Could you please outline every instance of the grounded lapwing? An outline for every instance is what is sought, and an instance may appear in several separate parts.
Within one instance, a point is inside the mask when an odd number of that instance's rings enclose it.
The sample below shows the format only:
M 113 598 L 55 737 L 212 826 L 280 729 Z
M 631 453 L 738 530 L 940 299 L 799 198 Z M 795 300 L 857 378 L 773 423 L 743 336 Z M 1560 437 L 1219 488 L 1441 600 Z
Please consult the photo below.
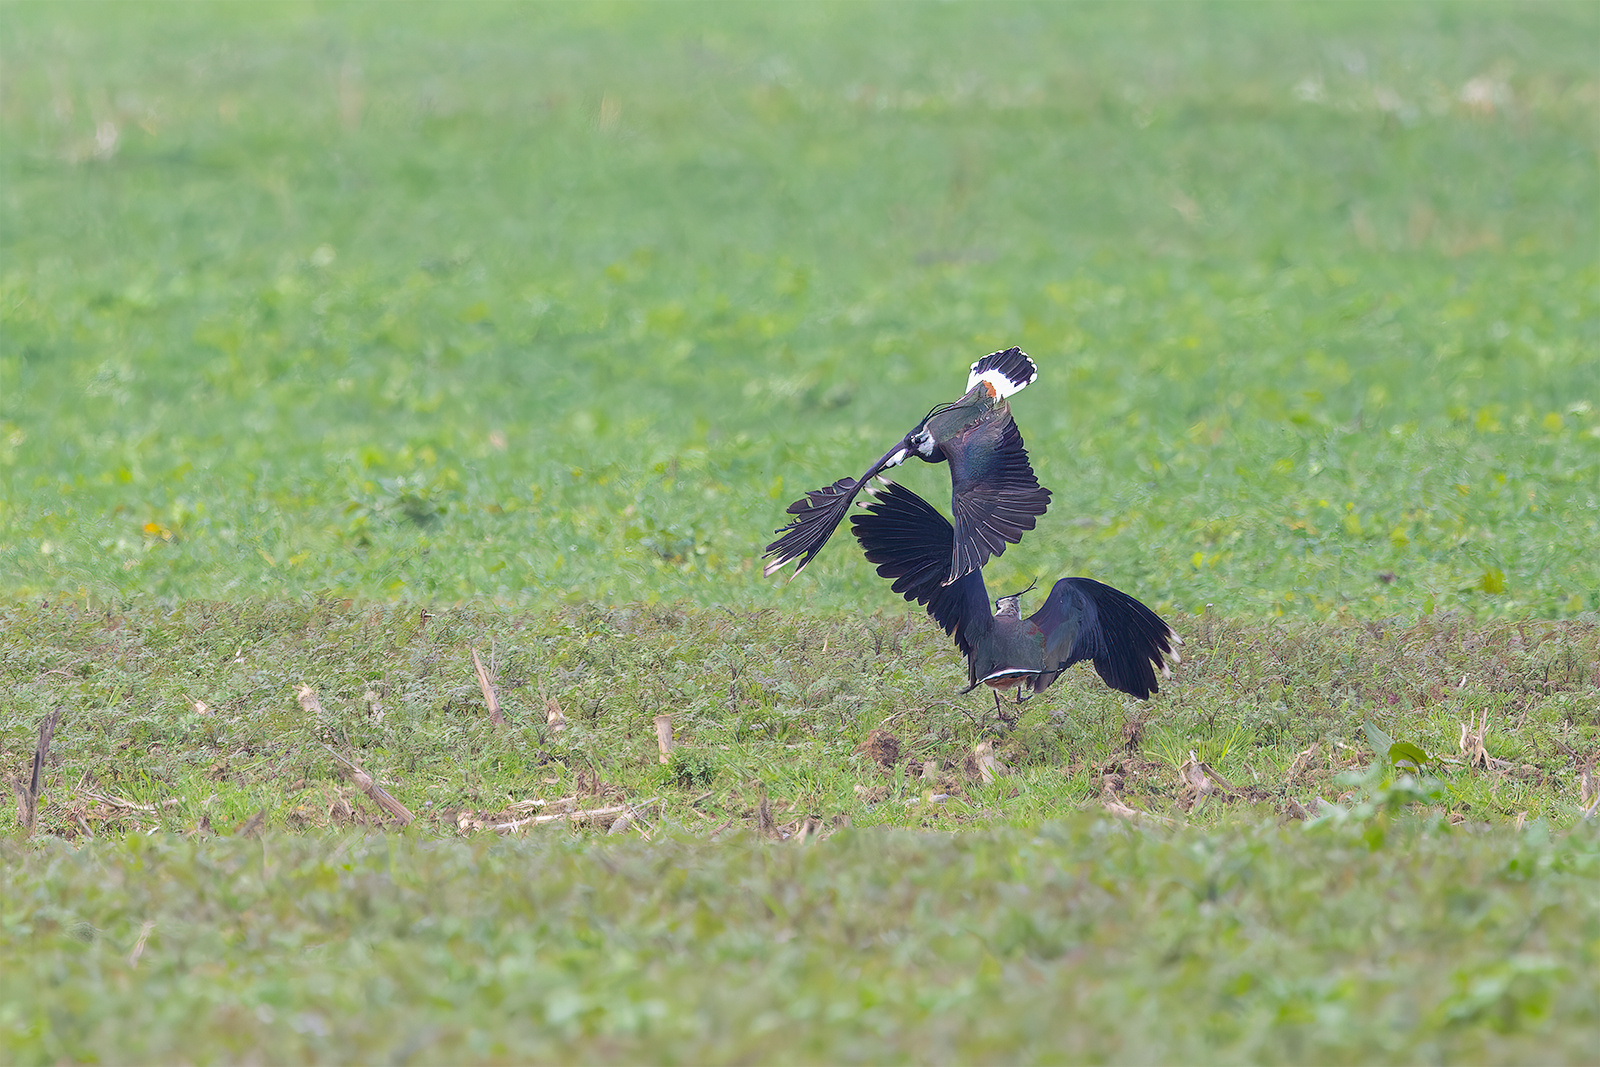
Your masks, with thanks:
M 1145 699 L 1159 690 L 1157 676 L 1170 677 L 1168 662 L 1178 663 L 1181 638 L 1148 607 L 1121 591 L 1088 578 L 1070 577 L 1056 582 L 1038 612 L 1022 619 L 1019 594 L 999 598 L 992 612 L 981 571 L 974 571 L 952 583 L 944 583 L 944 572 L 954 534 L 952 524 L 916 493 L 885 478 L 866 490 L 871 499 L 864 512 L 852 516 L 852 529 L 865 551 L 866 557 L 905 599 L 923 604 L 968 659 L 969 684 L 963 693 L 985 684 L 997 690 L 1018 687 L 1018 701 L 1047 688 L 1071 665 L 1088 659 L 1109 687 Z
M 965 396 L 935 408 L 893 448 L 884 454 L 858 479 L 845 478 L 820 489 L 810 491 L 786 509 L 795 519 L 777 531 L 781 536 L 766 548 L 765 576 L 798 559 L 797 575 L 819 552 L 848 511 L 859 492 L 875 475 L 914 456 L 931 463 L 948 462 L 951 470 L 954 525 L 939 582 L 949 584 L 967 575 L 1020 539 L 1046 511 L 1051 493 L 1038 484 L 1006 399 L 1031 383 L 1038 375 L 1034 362 L 1017 347 L 987 355 L 972 365 Z

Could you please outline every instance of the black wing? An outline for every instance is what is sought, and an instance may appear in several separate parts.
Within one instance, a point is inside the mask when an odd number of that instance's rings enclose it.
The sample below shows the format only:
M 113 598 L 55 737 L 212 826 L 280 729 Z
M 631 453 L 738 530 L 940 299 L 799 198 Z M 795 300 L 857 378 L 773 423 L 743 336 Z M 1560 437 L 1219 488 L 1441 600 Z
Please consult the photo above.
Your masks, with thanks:
M 979 423 L 940 445 L 951 468 L 954 533 L 946 580 L 952 582 L 982 567 L 990 557 L 1002 554 L 1009 543 L 1017 543 L 1047 509 L 1052 493 L 1039 485 L 1018 430 L 1007 409 L 1002 414 Z
M 795 559 L 801 560 L 790 577 L 799 574 L 823 547 L 848 511 L 851 504 L 867 481 L 894 461 L 898 462 L 897 453 L 903 453 L 905 445 L 903 441 L 873 464 L 860 479 L 844 478 L 820 489 L 812 490 L 789 505 L 786 512 L 797 517 L 776 531 L 780 536 L 766 547 L 763 558 L 771 558 L 763 567 L 763 575 L 768 577 Z
M 1035 679 L 1034 689 L 1041 692 L 1072 664 L 1089 659 L 1107 686 L 1145 700 L 1158 689 L 1157 669 L 1164 678 L 1171 675 L 1166 660 L 1180 661 L 1175 647 L 1182 644 L 1181 638 L 1147 606 L 1120 590 L 1087 578 L 1076 577 L 1059 580 L 1039 610 L 1028 619 L 1043 632 L 1046 647 L 1045 662 L 1059 664 Z
M 986 355 L 972 365 L 966 400 L 980 381 L 988 384 L 987 401 L 1001 400 L 995 419 L 955 433 L 950 442 L 935 440 L 931 451 L 913 449 L 913 438 L 925 433 L 934 417 L 963 403 L 936 406 L 908 436 L 871 466 L 858 480 L 844 479 L 807 493 L 786 509 L 795 519 L 775 532 L 781 535 L 765 548 L 763 573 L 767 577 L 798 558 L 795 575 L 805 568 L 830 538 L 862 488 L 876 474 L 915 453 L 930 463 L 945 460 L 953 446 L 981 454 L 967 458 L 960 472 L 952 458 L 953 501 L 956 512 L 953 558 L 971 561 L 950 567 L 944 581 L 951 583 L 1003 551 L 1006 542 L 1015 543 L 1046 509 L 1051 494 L 1039 487 L 1003 398 L 1029 385 L 1038 375 L 1033 361 L 1017 347 Z
M 871 500 L 863 513 L 852 516 L 852 528 L 869 562 L 876 564 L 879 575 L 893 580 L 892 589 L 910 601 L 925 605 L 930 615 L 953 638 L 959 650 L 971 660 L 971 632 L 974 620 L 990 618 L 987 595 L 981 572 L 974 572 L 948 585 L 944 581 L 954 535 L 953 526 L 918 494 L 894 482 L 879 478 L 880 487 L 867 488 Z
M 826 543 L 860 489 L 860 481 L 850 478 L 843 478 L 828 486 L 810 491 L 789 505 L 787 513 L 798 517 L 777 531 L 781 536 L 766 547 L 764 557 L 775 557 L 763 567 L 764 576 L 769 576 L 796 558 L 800 558 L 795 574 L 804 568 Z

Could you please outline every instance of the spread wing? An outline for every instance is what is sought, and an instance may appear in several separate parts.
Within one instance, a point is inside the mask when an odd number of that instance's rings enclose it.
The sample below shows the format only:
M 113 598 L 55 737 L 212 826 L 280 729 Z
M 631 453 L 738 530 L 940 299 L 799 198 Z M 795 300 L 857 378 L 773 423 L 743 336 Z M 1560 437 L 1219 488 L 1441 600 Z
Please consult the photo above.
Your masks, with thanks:
M 763 569 L 764 576 L 769 576 L 798 557 L 800 561 L 794 572 L 798 574 L 823 547 L 857 495 L 861 483 L 857 479 L 843 478 L 828 486 L 810 491 L 789 505 L 786 512 L 797 517 L 777 531 L 781 536 L 767 546 L 764 557 L 772 557 Z
M 989 618 L 987 591 L 980 572 L 975 571 L 952 583 L 944 584 L 954 533 L 951 524 L 920 496 L 895 482 L 879 478 L 879 485 L 866 489 L 871 499 L 864 512 L 852 516 L 852 528 L 869 562 L 876 564 L 879 575 L 893 580 L 892 588 L 909 600 L 925 605 L 930 615 L 950 635 L 971 666 L 971 631 L 974 620 Z
M 1051 494 L 1038 484 L 1004 398 L 1026 387 L 1038 374 L 1033 361 L 1017 347 L 986 355 L 972 365 L 967 394 L 955 403 L 937 406 L 916 428 L 857 479 L 844 479 L 807 493 L 786 509 L 794 519 L 776 531 L 780 536 L 765 548 L 763 574 L 769 576 L 796 559 L 795 575 L 804 569 L 828 541 L 859 492 L 875 475 L 915 454 L 929 462 L 951 461 L 954 518 L 954 543 L 943 582 L 950 583 L 977 569 L 1032 527 L 1046 509 Z M 941 438 L 939 425 L 952 436 Z
M 1009 543 L 1017 543 L 1047 509 L 1052 493 L 1038 484 L 1020 434 L 1007 408 L 1002 405 L 993 416 L 969 427 L 940 445 L 951 468 L 954 524 L 953 543 L 946 580 L 952 582 L 982 567 L 990 557 L 1002 554 Z
M 1089 659 L 1107 686 L 1145 700 L 1160 688 L 1156 676 L 1171 677 L 1167 661 L 1178 662 L 1181 638 L 1147 606 L 1120 590 L 1087 578 L 1075 577 L 1058 580 L 1041 608 L 1028 619 L 1042 631 L 1045 642 L 1045 663 L 1057 665 L 1037 677 L 1033 688 L 1041 692 L 1072 664 Z
M 844 478 L 822 488 L 810 491 L 789 505 L 785 512 L 796 517 L 791 522 L 775 531 L 781 535 L 766 547 L 763 558 L 770 559 L 763 567 L 763 576 L 769 576 L 796 559 L 800 559 L 790 579 L 806 567 L 827 542 L 865 483 L 880 471 L 901 461 L 907 453 L 903 442 L 879 458 L 860 479 Z

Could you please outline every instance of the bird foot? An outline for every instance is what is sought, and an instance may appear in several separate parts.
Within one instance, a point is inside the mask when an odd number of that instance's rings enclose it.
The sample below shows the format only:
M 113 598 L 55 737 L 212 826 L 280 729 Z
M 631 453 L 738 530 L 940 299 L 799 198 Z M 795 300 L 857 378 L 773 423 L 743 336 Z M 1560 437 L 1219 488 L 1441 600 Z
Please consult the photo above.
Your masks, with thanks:
M 1021 716 L 1023 709 L 1017 705 L 1013 705 L 1014 710 L 1008 711 L 1006 704 L 1000 699 L 998 691 L 994 691 L 995 704 L 997 717 L 1004 733 L 1014 729 Z

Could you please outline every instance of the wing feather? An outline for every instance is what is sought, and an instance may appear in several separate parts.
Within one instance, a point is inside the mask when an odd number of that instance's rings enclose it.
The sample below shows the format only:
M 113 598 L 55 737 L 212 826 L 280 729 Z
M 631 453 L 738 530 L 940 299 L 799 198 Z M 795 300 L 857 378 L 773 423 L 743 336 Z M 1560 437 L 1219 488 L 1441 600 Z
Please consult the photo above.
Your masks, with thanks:
M 799 574 L 820 551 L 844 517 L 863 486 L 880 471 L 902 461 L 907 453 L 903 442 L 884 454 L 859 479 L 843 478 L 827 486 L 807 492 L 788 506 L 785 513 L 796 516 L 791 522 L 776 531 L 780 536 L 766 547 L 762 558 L 771 560 L 763 566 L 763 575 L 768 577 L 792 561 L 800 560 L 790 578 Z
M 990 619 L 987 594 L 981 572 L 974 572 L 951 584 L 944 583 L 954 533 L 952 524 L 915 492 L 881 477 L 878 485 L 867 489 L 871 500 L 863 512 L 852 516 L 852 530 L 864 549 L 867 560 L 877 565 L 879 575 L 893 580 L 892 589 L 910 601 L 922 604 L 968 658 L 970 674 L 975 627 Z
M 1088 578 L 1075 577 L 1058 580 L 1038 612 L 1028 619 L 1042 630 L 1046 644 L 1045 662 L 1059 664 L 1036 679 L 1035 690 L 1043 690 L 1063 671 L 1079 661 L 1090 660 L 1102 679 L 1112 688 L 1145 700 L 1160 689 L 1156 675 L 1171 676 L 1167 661 L 1177 662 L 1181 639 L 1153 610 L 1126 593 Z
M 1052 493 L 1038 484 L 1021 436 L 1008 410 L 979 423 L 942 445 L 951 469 L 954 534 L 947 581 L 953 581 L 983 566 L 992 557 L 1003 554 L 1008 544 L 1017 543 L 1047 510 Z

